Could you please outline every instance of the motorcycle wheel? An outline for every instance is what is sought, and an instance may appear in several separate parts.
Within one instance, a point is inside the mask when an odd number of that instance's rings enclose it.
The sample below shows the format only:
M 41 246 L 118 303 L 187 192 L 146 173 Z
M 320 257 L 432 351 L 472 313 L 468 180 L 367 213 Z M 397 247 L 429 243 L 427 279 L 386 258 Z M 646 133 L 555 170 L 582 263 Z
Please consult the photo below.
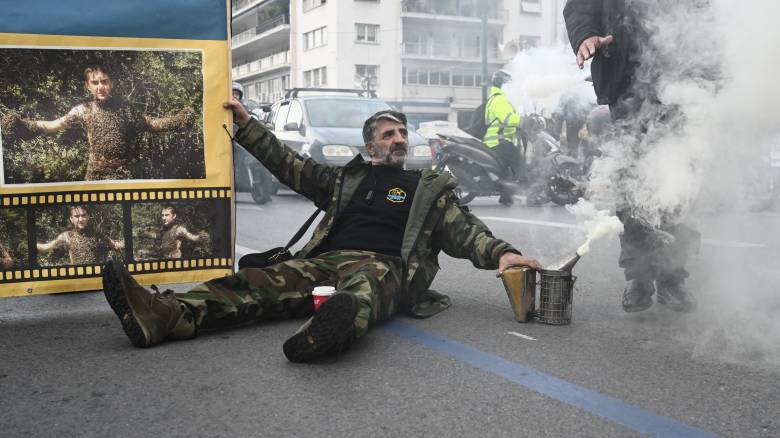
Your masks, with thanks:
M 459 205 L 466 205 L 473 200 L 477 196 L 476 193 L 472 192 L 465 192 L 460 191 L 459 196 L 459 202 L 458 200 Z
M 578 182 L 582 177 L 582 167 L 574 163 L 563 163 L 559 165 L 555 176 L 550 177 L 548 185 L 548 192 L 551 201 L 557 205 L 562 206 L 575 203 L 584 195 Z
M 462 163 L 457 159 L 450 158 L 441 163 L 441 168 L 449 171 L 457 179 L 462 182 L 464 181 L 468 181 L 470 177 L 470 173 L 464 168 Z M 477 192 L 476 192 L 460 182 L 455 190 L 459 198 L 459 205 L 466 205 L 473 200 L 477 196 Z

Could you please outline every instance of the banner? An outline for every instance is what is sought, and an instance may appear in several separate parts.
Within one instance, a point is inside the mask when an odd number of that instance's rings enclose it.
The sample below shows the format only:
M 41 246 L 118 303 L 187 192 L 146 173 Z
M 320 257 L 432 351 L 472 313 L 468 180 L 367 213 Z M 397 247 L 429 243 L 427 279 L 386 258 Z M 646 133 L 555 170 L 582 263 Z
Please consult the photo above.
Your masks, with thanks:
M 4 5 L 0 20 L 0 297 L 102 289 L 101 266 L 111 258 L 122 259 L 140 282 L 161 284 L 201 281 L 230 273 L 233 265 L 232 150 L 226 127 L 231 126 L 229 115 L 220 105 L 230 96 L 229 3 L 225 0 L 114 0 L 110 2 L 31 0 Z

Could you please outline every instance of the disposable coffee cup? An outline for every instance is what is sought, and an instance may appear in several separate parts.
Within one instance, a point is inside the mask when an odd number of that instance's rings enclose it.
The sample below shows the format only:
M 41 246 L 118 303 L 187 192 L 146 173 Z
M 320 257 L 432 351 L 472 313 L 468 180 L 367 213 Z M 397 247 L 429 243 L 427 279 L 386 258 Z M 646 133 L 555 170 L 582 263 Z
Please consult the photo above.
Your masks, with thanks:
M 336 292 L 335 287 L 331 286 L 318 286 L 313 289 L 312 293 L 314 305 L 314 310 L 317 311 L 322 304 L 331 296 Z

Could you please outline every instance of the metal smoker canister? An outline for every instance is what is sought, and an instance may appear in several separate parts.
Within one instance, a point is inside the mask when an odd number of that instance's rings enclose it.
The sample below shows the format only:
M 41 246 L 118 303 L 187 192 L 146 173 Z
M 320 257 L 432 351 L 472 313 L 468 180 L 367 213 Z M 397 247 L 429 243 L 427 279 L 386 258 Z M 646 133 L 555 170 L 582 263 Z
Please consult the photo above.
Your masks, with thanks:
M 536 283 L 536 272 L 526 267 L 516 267 L 507 269 L 500 275 L 508 296 L 516 321 L 521 322 L 526 322 L 532 319 L 535 307 Z
M 540 322 L 548 324 L 561 325 L 569 324 L 572 319 L 572 309 L 573 287 L 576 277 L 571 274 L 571 271 L 553 270 L 543 270 L 539 270 L 540 280 L 539 309 L 537 313 L 537 317 Z

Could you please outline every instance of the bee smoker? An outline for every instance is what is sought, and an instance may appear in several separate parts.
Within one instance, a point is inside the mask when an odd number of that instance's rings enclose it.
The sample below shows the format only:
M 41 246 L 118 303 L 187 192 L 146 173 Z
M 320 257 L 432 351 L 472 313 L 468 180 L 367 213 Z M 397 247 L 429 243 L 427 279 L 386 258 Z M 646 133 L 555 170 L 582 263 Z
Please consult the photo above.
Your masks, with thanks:
M 581 257 L 578 253 L 560 268 L 553 270 L 543 269 L 539 271 L 539 281 L 537 282 L 537 273 L 531 269 L 526 267 L 506 269 L 501 275 L 502 280 L 517 322 L 527 322 L 535 316 L 542 323 L 557 325 L 565 325 L 570 323 L 572 318 L 572 309 L 573 287 L 576 277 L 572 275 L 571 270 Z M 538 310 L 535 308 L 537 283 L 539 286 L 539 303 Z
M 532 319 L 534 313 L 535 305 L 536 275 L 535 271 L 527 267 L 515 267 L 504 270 L 501 277 L 517 322 L 526 322 Z

